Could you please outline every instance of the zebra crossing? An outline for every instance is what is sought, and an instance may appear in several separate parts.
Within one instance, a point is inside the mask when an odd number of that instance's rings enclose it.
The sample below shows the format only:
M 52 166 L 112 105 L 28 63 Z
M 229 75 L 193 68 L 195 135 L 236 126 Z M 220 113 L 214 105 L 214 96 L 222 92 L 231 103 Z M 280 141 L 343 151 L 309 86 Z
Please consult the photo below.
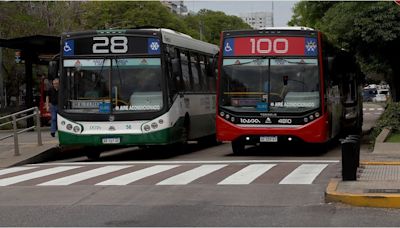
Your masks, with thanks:
M 383 113 L 384 109 L 385 108 L 378 107 L 380 108 L 363 108 L 364 115 L 381 115 Z
M 138 185 L 171 186 L 178 186 L 198 184 L 207 184 L 219 186 L 228 185 L 271 184 L 288 185 L 308 185 L 317 183 L 325 179 L 322 177 L 334 177 L 336 168 L 334 168 L 338 161 L 289 162 L 285 161 L 277 162 L 260 162 L 256 163 L 240 162 L 212 162 L 204 164 L 200 163 L 180 163 L 178 162 L 169 164 L 145 163 L 103 163 L 74 163 L 60 164 L 30 165 L 5 169 L 0 169 L 0 187 L 13 186 L 39 186 L 37 187 L 52 186 L 88 185 L 95 186 L 115 186 Z

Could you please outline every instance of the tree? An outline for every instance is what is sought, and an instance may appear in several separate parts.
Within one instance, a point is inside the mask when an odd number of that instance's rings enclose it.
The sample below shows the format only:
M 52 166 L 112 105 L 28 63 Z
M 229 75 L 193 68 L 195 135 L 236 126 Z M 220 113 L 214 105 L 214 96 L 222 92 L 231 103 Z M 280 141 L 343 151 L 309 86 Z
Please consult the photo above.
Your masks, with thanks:
M 289 26 L 307 26 L 313 28 L 319 27 L 318 25 L 320 20 L 324 17 L 325 13 L 334 5 L 338 3 L 336 2 L 329 2 L 331 1 L 323 2 L 314 2 L 302 1 L 297 3 L 293 9 L 293 15 L 291 19 L 288 23 Z
M 142 1 L 134 2 L 131 1 L 127 2 L 106 2 L 100 1 L 98 2 L 90 1 L 82 4 L 85 12 L 83 15 L 83 20 L 85 25 L 85 29 L 98 29 L 121 28 L 132 28 L 146 26 L 170 28 L 179 31 L 186 32 L 186 26 L 178 16 L 172 13 L 164 6 L 159 2 L 146 2 Z
M 391 86 L 392 97 L 394 101 L 400 101 L 400 65 L 398 62 L 398 54 L 400 51 L 400 7 L 393 2 L 336 2 L 329 5 L 322 2 L 300 2 L 295 7 L 295 14 L 290 23 L 293 25 L 300 25 L 313 26 L 322 31 L 333 44 L 338 47 L 349 51 L 356 55 L 357 59 L 362 67 L 364 73 L 372 73 L 370 72 L 382 73 L 386 76 Z M 321 4 L 319 7 L 315 6 Z
M 202 38 L 205 41 L 219 45 L 220 39 L 220 33 L 225 30 L 251 29 L 251 27 L 240 18 L 236 16 L 227 15 L 223 12 L 204 9 L 202 9 L 195 15 L 190 15 L 184 18 L 184 22 L 185 21 L 189 29 L 189 33 L 193 36 L 198 39 Z M 202 37 L 200 37 L 200 30 L 202 34 Z

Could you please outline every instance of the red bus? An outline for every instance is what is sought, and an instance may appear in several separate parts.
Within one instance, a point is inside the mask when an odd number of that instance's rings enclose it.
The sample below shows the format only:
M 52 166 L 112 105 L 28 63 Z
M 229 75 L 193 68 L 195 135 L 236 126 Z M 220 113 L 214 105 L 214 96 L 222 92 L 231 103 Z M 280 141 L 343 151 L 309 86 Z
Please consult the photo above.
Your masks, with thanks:
M 216 128 L 218 141 L 231 141 L 233 153 L 240 153 L 244 151 L 246 145 L 283 142 L 283 143 L 300 142 L 319 144 L 323 144 L 339 135 L 341 131 L 347 129 L 360 131 L 362 123 L 361 85 L 360 74 L 353 58 L 349 55 L 338 52 L 334 53 L 332 48 L 322 41 L 322 34 L 318 31 L 308 28 L 299 27 L 269 28 L 261 30 L 226 31 L 221 33 L 221 49 L 219 59 L 219 67 Z

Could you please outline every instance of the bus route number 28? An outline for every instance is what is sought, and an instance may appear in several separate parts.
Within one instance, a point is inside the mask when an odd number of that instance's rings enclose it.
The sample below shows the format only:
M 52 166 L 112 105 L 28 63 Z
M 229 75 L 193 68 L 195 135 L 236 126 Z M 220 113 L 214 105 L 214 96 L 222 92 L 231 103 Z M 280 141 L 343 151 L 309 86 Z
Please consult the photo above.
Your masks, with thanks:
M 258 39 L 252 38 L 251 40 L 250 38 L 251 46 L 251 53 L 254 54 L 270 54 L 268 53 L 284 54 L 288 52 L 289 47 L 289 43 L 287 39 L 281 38 L 272 39 L 266 38 L 262 38 Z
M 116 36 L 114 37 L 93 37 L 93 43 L 94 41 L 92 48 L 93 53 L 99 54 L 116 53 L 127 53 L 128 51 L 128 41 L 127 37 L 121 36 Z

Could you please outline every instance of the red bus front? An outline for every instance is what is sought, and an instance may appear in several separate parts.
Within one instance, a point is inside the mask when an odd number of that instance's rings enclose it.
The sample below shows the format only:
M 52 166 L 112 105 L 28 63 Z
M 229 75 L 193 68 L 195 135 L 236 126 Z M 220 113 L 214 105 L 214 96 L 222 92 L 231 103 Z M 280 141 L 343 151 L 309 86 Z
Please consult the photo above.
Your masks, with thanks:
M 217 130 L 217 140 L 222 141 L 231 141 L 240 147 L 246 144 L 251 144 L 267 142 L 277 142 L 300 141 L 311 143 L 322 143 L 328 140 L 329 117 L 324 108 L 324 91 L 319 33 L 314 30 L 281 30 L 274 29 L 270 30 L 234 31 L 222 33 L 221 49 L 219 63 L 218 97 L 216 126 Z

